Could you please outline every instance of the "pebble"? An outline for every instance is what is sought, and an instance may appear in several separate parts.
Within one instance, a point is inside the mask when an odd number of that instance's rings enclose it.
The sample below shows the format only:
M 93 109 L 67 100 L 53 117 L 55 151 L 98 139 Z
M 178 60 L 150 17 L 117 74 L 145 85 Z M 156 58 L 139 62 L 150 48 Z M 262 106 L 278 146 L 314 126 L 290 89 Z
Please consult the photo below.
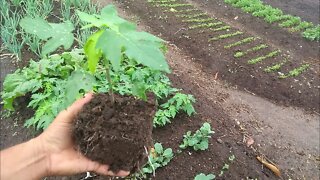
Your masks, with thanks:
M 224 142 L 219 138 L 218 140 L 217 138 L 217 142 L 221 144 Z

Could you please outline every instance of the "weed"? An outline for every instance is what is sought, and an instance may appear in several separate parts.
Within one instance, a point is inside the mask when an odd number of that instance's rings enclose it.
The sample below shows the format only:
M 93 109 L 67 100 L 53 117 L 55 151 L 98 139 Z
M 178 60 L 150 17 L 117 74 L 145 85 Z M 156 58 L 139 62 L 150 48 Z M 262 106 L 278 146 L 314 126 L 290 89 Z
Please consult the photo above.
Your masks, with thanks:
M 259 44 L 261 45 L 258 45 L 245 51 L 239 51 L 234 54 L 235 59 L 236 58 L 239 58 L 243 56 L 248 54 L 249 53 L 255 52 L 260 50 L 263 49 L 267 48 L 268 46 L 264 44 Z
M 253 37 L 247 37 L 249 38 L 245 38 L 241 40 L 231 44 L 225 45 L 224 48 L 227 49 L 237 46 L 239 46 L 243 44 L 249 43 L 255 40 L 257 38 Z
M 217 36 L 218 37 L 211 38 L 210 37 L 209 42 L 212 41 L 216 41 L 222 39 L 224 39 L 232 37 L 243 34 L 243 32 L 239 31 L 235 31 L 237 32 L 225 34 Z
M 214 132 L 215 131 L 211 131 L 211 127 L 209 123 L 204 123 L 200 129 L 196 131 L 192 136 L 191 131 L 188 131 L 183 137 L 183 143 L 178 146 L 182 149 L 186 149 L 187 147 L 191 147 L 195 150 L 204 150 L 208 149 L 209 138 L 211 138 L 211 136 Z
M 288 74 L 284 75 L 280 75 L 279 78 L 282 79 L 290 77 L 295 77 L 299 75 L 303 72 L 307 70 L 310 66 L 309 64 L 305 64 L 288 72 Z
M 268 58 L 271 58 L 277 56 L 280 52 L 280 50 L 277 50 L 273 51 L 264 56 L 260 56 L 256 58 L 252 59 L 251 58 L 248 62 L 248 64 L 255 64 L 264 60 Z

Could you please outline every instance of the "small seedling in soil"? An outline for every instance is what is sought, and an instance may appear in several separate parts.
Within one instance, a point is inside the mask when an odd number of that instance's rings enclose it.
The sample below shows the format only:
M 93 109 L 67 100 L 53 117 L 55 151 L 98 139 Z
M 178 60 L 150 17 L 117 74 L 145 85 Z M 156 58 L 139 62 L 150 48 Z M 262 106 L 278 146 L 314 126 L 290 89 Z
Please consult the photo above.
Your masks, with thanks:
M 161 143 L 155 143 L 153 148 L 151 148 L 151 151 L 150 151 L 148 163 L 141 169 L 141 171 L 134 174 L 133 175 L 134 178 L 137 179 L 147 179 L 147 174 L 153 174 L 154 177 L 155 173 L 155 172 L 158 168 L 166 166 L 171 160 L 173 157 L 173 152 L 171 148 L 164 149 Z
M 220 35 L 216 37 L 209 39 L 209 43 L 211 41 L 215 41 L 228 38 L 236 36 L 243 34 L 243 32 L 239 31 L 235 31 L 237 32 L 231 33 Z
M 282 79 L 290 77 L 295 77 L 299 75 L 303 72 L 307 70 L 308 69 L 310 65 L 309 64 L 305 64 L 288 72 L 288 74 L 279 76 L 280 79 Z
M 217 177 L 213 174 L 210 174 L 206 175 L 203 173 L 201 173 L 197 175 L 194 179 L 195 180 L 213 180 Z
M 80 151 L 89 158 L 93 160 L 110 166 L 110 170 L 114 172 L 122 170 L 134 172 L 141 168 L 147 161 L 148 153 L 144 150 L 150 148 L 152 144 L 152 118 L 155 113 L 155 98 L 151 95 L 147 98 L 145 85 L 141 82 L 133 82 L 134 87 L 133 92 L 138 98 L 131 96 L 121 96 L 113 93 L 114 82 L 111 81 L 110 73 L 111 69 L 116 73 L 120 70 L 121 64 L 124 61 L 130 64 L 133 60 L 140 64 L 155 70 L 169 72 L 169 68 L 162 51 L 163 45 L 163 40 L 145 32 L 138 32 L 135 25 L 123 19 L 118 16 L 114 6 L 110 5 L 101 10 L 101 15 L 90 15 L 86 13 L 78 11 L 76 12 L 81 20 L 88 23 L 87 27 L 94 27 L 99 30 L 91 35 L 88 39 L 84 47 L 85 54 L 88 60 L 88 68 L 93 74 L 100 65 L 105 69 L 105 77 L 108 82 L 109 94 L 97 94 L 93 98 L 83 109 L 78 115 L 73 132 L 73 136 Z
M 211 30 L 214 32 L 227 30 L 227 31 L 232 27 L 228 26 L 224 26 L 217 28 Z
M 248 54 L 252 52 L 254 52 L 267 48 L 268 46 L 264 44 L 260 44 L 262 45 L 258 45 L 245 51 L 240 51 L 235 53 L 234 56 L 235 58 L 239 58 Z
M 278 63 L 271 66 L 266 67 L 264 70 L 265 72 L 269 73 L 277 71 L 279 71 L 283 65 L 287 62 L 287 60 L 283 60 L 285 61 Z
M 248 60 L 248 64 L 255 64 L 264 60 L 268 58 L 272 58 L 276 56 L 280 53 L 280 50 L 277 50 L 273 51 L 264 56 L 260 56 L 253 59 Z
M 247 38 L 246 38 L 231 44 L 225 45 L 224 48 L 227 49 L 234 47 L 239 46 L 243 44 L 249 43 L 255 40 L 257 38 L 253 37 L 249 37 Z
M 155 6 L 164 7 L 174 8 L 179 7 L 191 7 L 189 6 L 193 7 L 192 6 L 191 4 L 159 4 Z
M 181 21 L 183 22 L 187 22 L 198 23 L 202 23 L 211 22 L 217 19 L 211 18 L 207 18 L 203 19 L 199 18 L 194 18 L 192 19 L 186 19 Z
M 295 25 L 299 25 L 301 22 L 301 18 L 297 17 L 293 17 L 292 15 L 292 17 L 285 21 L 279 24 L 280 27 L 291 27 Z
M 222 22 L 216 22 L 212 23 L 208 23 L 196 25 L 190 26 L 189 29 L 193 29 L 206 28 L 211 28 L 222 24 Z
M 182 149 L 186 149 L 187 147 L 191 147 L 195 150 L 197 151 L 200 150 L 204 150 L 208 149 L 209 138 L 211 138 L 211 135 L 215 132 L 211 130 L 211 127 L 209 123 L 204 123 L 200 129 L 196 131 L 192 136 L 191 131 L 188 131 L 183 137 L 183 142 L 179 147 Z
M 204 16 L 208 16 L 207 15 L 206 13 L 200 13 L 196 14 L 188 14 L 176 15 L 176 17 L 184 18 L 188 19 L 192 19 L 197 18 Z

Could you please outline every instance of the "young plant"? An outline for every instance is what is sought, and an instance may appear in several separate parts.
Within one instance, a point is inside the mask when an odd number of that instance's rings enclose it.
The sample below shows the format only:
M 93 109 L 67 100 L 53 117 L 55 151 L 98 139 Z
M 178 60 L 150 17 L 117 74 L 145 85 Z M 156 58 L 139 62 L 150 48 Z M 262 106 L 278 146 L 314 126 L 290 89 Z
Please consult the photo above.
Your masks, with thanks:
M 223 24 L 222 22 L 216 22 L 212 23 L 208 23 L 196 25 L 190 26 L 189 29 L 193 29 L 204 28 L 210 28 Z
M 192 95 L 188 95 L 180 93 L 176 93 L 174 96 L 165 103 L 161 105 L 160 104 L 160 108 L 156 113 L 153 121 L 154 127 L 161 127 L 167 124 L 167 123 L 171 123 L 171 119 L 172 119 L 176 116 L 178 112 L 183 111 L 187 113 L 190 116 L 195 113 L 194 107 L 193 107 L 192 103 L 196 102 L 195 101 L 194 97 Z
M 320 41 L 320 25 L 318 25 L 313 27 L 307 28 L 302 34 L 304 35 L 302 36 L 309 40 L 316 41 Z
M 280 53 L 280 50 L 277 50 L 273 51 L 267 54 L 268 55 L 261 56 L 248 60 L 248 64 L 255 64 L 264 60 L 268 58 L 272 58 L 276 56 Z
M 295 77 L 299 75 L 303 72 L 307 70 L 308 69 L 310 65 L 309 64 L 305 64 L 288 72 L 288 74 L 279 76 L 280 79 L 282 79 L 290 77 Z
M 283 22 L 282 22 L 278 25 L 281 27 L 291 27 L 295 25 L 299 25 L 301 22 L 301 18 L 299 17 L 295 17 L 293 16 L 291 17 L 287 20 Z
M 256 39 L 258 38 L 252 37 L 247 37 L 249 38 L 245 38 L 241 40 L 234 43 L 229 44 L 224 46 L 225 49 L 228 49 L 234 47 L 239 46 L 243 44 L 249 43 L 255 40 Z
M 224 39 L 236 36 L 243 34 L 243 32 L 239 31 L 235 31 L 237 32 L 225 34 L 217 36 L 218 37 L 211 38 L 208 40 L 209 42 L 214 41 L 221 40 L 219 39 Z
M 211 127 L 209 123 L 204 123 L 200 129 L 196 131 L 192 136 L 191 131 L 188 131 L 183 137 L 183 143 L 178 146 L 182 149 L 186 149 L 187 147 L 191 147 L 196 151 L 200 150 L 204 150 L 208 149 L 209 138 L 211 138 L 211 136 L 214 132 L 215 131 L 211 131 Z
M 155 143 L 154 146 L 154 148 L 152 148 L 149 156 L 149 160 L 148 162 L 142 169 L 139 173 L 135 173 L 133 176 L 133 177 L 141 179 L 145 179 L 147 178 L 147 174 L 154 174 L 156 169 L 166 166 L 171 160 L 173 157 L 173 152 L 171 148 L 164 149 L 161 143 Z
M 85 54 L 88 58 L 88 67 L 91 72 L 95 72 L 99 61 L 101 60 L 104 64 L 106 72 L 106 78 L 109 83 L 109 93 L 113 102 L 114 102 L 113 89 L 113 83 L 110 76 L 110 69 L 117 71 L 120 69 L 120 65 L 123 60 L 124 55 L 130 59 L 133 59 L 142 64 L 153 69 L 162 71 L 169 72 L 169 68 L 161 49 L 163 46 L 163 40 L 145 32 L 138 32 L 135 25 L 119 17 L 113 5 L 109 5 L 101 10 L 101 15 L 90 15 L 84 12 L 76 11 L 82 21 L 89 23 L 88 27 L 95 27 L 100 30 L 89 37 L 84 47 Z M 141 98 L 145 99 L 143 88 L 138 88 L 140 92 L 136 94 Z
M 214 32 L 221 31 L 228 30 L 232 27 L 228 26 L 221 26 L 221 27 L 213 29 L 211 30 Z
M 213 174 L 210 174 L 206 175 L 203 173 L 201 173 L 197 175 L 194 179 L 195 180 L 213 180 L 217 177 Z
M 258 45 L 245 51 L 239 51 L 234 54 L 235 59 L 236 58 L 239 58 L 248 54 L 254 52 L 267 48 L 268 46 L 264 44 L 259 44 L 261 45 Z
M 200 13 L 196 14 L 185 14 L 179 15 L 179 14 L 175 16 L 178 17 L 182 18 L 191 19 L 198 18 L 203 16 L 207 16 L 207 14 L 205 13 Z
M 229 164 L 227 163 L 226 162 L 220 171 L 219 175 L 217 176 L 221 177 L 225 174 L 224 173 L 228 171 L 229 169 Z M 232 155 L 231 156 L 230 155 L 228 159 L 230 164 L 231 163 L 234 161 L 235 157 L 236 156 Z
M 155 6 L 164 7 L 174 8 L 179 7 L 192 7 L 192 5 L 190 4 L 185 3 L 183 4 L 158 4 Z
M 283 65 L 288 61 L 286 60 L 283 61 L 279 63 L 277 63 L 271 66 L 266 67 L 264 70 L 265 72 L 269 73 L 277 71 L 279 71 Z
M 185 19 L 181 21 L 183 22 L 187 22 L 198 23 L 202 23 L 211 22 L 217 19 L 211 18 L 207 18 L 203 19 L 199 18 L 193 18 L 191 19 Z

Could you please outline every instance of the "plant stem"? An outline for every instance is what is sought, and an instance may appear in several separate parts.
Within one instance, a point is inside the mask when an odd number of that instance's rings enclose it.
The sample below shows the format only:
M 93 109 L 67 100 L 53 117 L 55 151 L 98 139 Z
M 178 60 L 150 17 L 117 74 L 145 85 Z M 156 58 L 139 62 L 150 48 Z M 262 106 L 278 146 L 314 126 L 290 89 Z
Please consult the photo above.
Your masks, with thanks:
M 111 104 L 113 105 L 115 100 L 114 99 L 113 86 L 110 74 L 109 68 L 107 66 L 106 71 L 106 77 L 109 84 L 109 94 L 111 97 Z

